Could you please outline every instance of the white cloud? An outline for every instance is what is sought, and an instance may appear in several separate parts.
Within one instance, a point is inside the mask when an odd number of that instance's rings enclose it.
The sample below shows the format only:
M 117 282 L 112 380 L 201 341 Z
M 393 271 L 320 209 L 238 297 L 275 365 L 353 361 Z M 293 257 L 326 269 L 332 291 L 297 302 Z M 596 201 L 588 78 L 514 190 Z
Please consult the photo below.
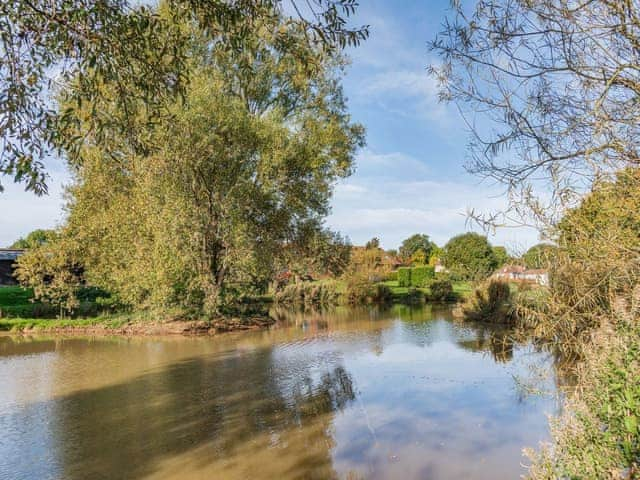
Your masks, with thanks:
M 388 71 L 374 75 L 364 87 L 363 93 L 368 94 L 387 93 L 391 92 L 401 94 L 404 96 L 420 96 L 436 98 L 438 91 L 437 85 L 434 79 L 427 75 L 426 71 L 416 71 L 403 70 L 399 71 Z
M 367 188 L 360 185 L 355 184 L 351 183 L 341 183 L 335 186 L 334 192 L 334 196 L 358 196 L 367 192 Z
M 389 181 L 393 179 L 422 178 L 432 173 L 427 163 L 427 159 L 419 159 L 401 152 L 383 153 L 376 153 L 369 149 L 364 149 L 358 156 L 356 160 L 356 174 L 355 178 L 362 179 L 377 177 L 382 177 L 385 181 Z
M 481 231 L 479 227 L 468 221 L 468 212 L 471 208 L 483 212 L 493 212 L 507 209 L 507 199 L 502 188 L 481 184 L 469 176 L 442 179 L 434 175 L 424 163 L 408 155 L 396 152 L 383 154 L 365 150 L 360 157 L 361 164 L 355 175 L 336 189 L 336 194 L 333 200 L 333 214 L 327 219 L 330 226 L 349 236 L 354 244 L 361 244 L 374 236 L 378 236 L 386 248 L 395 248 L 412 233 L 427 233 L 441 246 L 454 235 L 468 230 Z M 489 236 L 491 243 L 505 245 L 515 251 L 537 242 L 537 231 L 526 228 L 502 228 Z

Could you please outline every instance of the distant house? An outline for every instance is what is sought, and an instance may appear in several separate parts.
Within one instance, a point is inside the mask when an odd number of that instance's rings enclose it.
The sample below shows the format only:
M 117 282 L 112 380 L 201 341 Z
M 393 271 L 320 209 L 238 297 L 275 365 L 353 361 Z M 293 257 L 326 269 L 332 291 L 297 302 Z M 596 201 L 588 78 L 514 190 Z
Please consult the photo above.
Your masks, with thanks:
M 507 280 L 518 280 L 522 274 L 526 271 L 526 268 L 522 266 L 512 265 L 508 265 L 503 267 L 494 273 L 492 277 Z
M 446 273 L 448 270 L 446 268 L 438 258 L 435 263 L 434 268 L 435 273 Z
M 548 271 L 541 269 L 527 269 L 526 267 L 520 266 L 508 265 L 495 272 L 492 276 L 494 278 L 516 281 L 534 282 L 540 285 L 548 285 Z
M 543 269 L 526 269 L 522 274 L 522 280 L 534 282 L 540 285 L 548 285 L 549 282 L 548 277 L 548 272 Z
M 18 249 L 0 249 L 0 285 L 14 285 L 18 283 L 14 276 L 16 259 L 17 260 L 26 250 Z
M 384 253 L 381 260 L 382 265 L 386 266 L 392 270 L 396 270 L 400 267 L 404 266 L 404 262 L 397 256 L 391 255 L 385 252 Z
M 351 262 L 360 266 L 367 264 L 371 267 L 378 268 L 383 267 L 393 271 L 394 270 L 405 265 L 403 261 L 397 256 L 389 254 L 379 247 L 369 248 L 365 246 L 352 246 Z

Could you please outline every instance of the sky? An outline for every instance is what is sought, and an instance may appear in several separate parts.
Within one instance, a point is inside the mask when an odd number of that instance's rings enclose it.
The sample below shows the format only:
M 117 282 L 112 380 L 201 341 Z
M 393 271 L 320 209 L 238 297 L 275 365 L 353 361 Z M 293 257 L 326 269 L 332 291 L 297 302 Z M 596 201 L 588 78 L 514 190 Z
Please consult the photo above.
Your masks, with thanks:
M 481 181 L 466 172 L 468 134 L 455 107 L 438 102 L 436 82 L 427 73 L 427 66 L 439 61 L 426 45 L 439 31 L 449 7 L 449 0 L 362 0 L 353 22 L 370 25 L 370 37 L 358 47 L 347 51 L 352 61 L 343 82 L 352 118 L 366 127 L 367 146 L 357 153 L 355 174 L 336 185 L 327 225 L 347 236 L 355 246 L 377 236 L 385 249 L 397 248 L 404 239 L 415 233 L 425 233 L 441 247 L 451 236 L 471 230 L 482 232 L 467 220 L 467 212 L 471 209 L 488 212 L 506 208 L 505 187 Z M 70 182 L 62 161 L 49 161 L 49 196 L 37 197 L 5 178 L 1 179 L 6 191 L 0 194 L 0 247 L 5 246 L 34 229 L 55 227 L 64 221 L 63 204 L 64 185 Z M 538 235 L 532 228 L 505 228 L 489 234 L 491 244 L 507 246 L 515 254 L 538 242 Z

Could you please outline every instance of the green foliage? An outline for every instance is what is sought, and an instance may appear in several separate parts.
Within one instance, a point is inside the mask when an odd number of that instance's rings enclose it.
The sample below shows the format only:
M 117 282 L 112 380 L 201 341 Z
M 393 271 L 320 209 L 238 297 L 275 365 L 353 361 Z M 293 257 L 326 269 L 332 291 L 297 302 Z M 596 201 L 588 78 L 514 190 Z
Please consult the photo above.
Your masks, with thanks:
M 493 253 L 496 259 L 497 267 L 501 267 L 510 263 L 512 263 L 512 258 L 507 252 L 506 248 L 502 246 L 492 246 Z
M 476 321 L 503 324 L 509 324 L 515 321 L 515 313 L 510 287 L 507 282 L 492 279 L 478 286 L 475 290 L 470 302 L 469 306 L 464 309 L 465 318 L 472 321 Z
M 365 245 L 365 249 L 369 250 L 372 249 L 379 249 L 380 247 L 380 242 L 379 238 L 375 237 L 368 241 L 367 241 Z
M 0 287 L 0 318 L 54 318 L 60 315 L 60 306 L 55 303 L 45 303 L 35 298 L 32 288 L 14 287 Z M 71 310 L 67 310 L 67 314 L 75 318 L 93 316 L 112 309 L 117 305 L 107 292 L 91 287 L 81 287 L 74 293 L 77 303 Z
M 57 234 L 55 230 L 38 229 L 31 232 L 25 237 L 19 239 L 12 244 L 9 248 L 16 249 L 26 249 L 35 248 L 50 241 L 55 240 Z
M 434 268 L 429 266 L 420 266 L 418 267 L 402 267 L 397 270 L 397 279 L 400 287 L 424 287 L 430 279 L 434 278 L 435 274 Z
M 192 32 L 183 25 L 191 24 L 215 37 L 215 48 L 229 52 L 247 51 L 255 45 L 254 33 L 271 29 L 274 49 L 286 50 L 297 57 L 298 65 L 312 72 L 316 67 L 317 55 L 355 45 L 368 36 L 367 27 L 351 29 L 347 25 L 347 18 L 355 12 L 356 5 L 350 0 L 317 3 L 312 14 L 286 17 L 279 28 L 267 24 L 287 10 L 280 0 L 221 2 L 217 0 L 174 0 L 163 2 L 159 9 L 127 0 L 70 2 L 61 0 L 7 0 L 0 3 L 0 51 L 2 55 L 0 66 L 0 115 L 3 119 L 3 154 L 0 158 L 0 172 L 26 184 L 27 188 L 39 194 L 46 193 L 46 174 L 43 161 L 53 149 L 78 149 L 84 137 L 68 134 L 76 120 L 67 106 L 57 111 L 51 104 L 49 96 L 53 83 L 66 85 L 65 97 L 67 105 L 88 105 L 84 121 L 99 143 L 109 138 L 115 128 L 143 149 L 154 146 L 135 135 L 132 125 L 144 115 L 148 126 L 167 114 L 166 105 L 185 93 L 190 77 Z M 102 106 L 113 103 L 126 116 L 108 115 Z M 256 65 L 248 58 L 236 66 L 249 72 Z M 313 49 L 300 49 L 298 40 L 301 35 L 308 39 Z M 288 0 L 289 10 L 298 10 L 295 0 Z M 294 82 L 303 68 L 289 75 Z M 105 90 L 104 85 L 115 85 L 114 90 Z M 116 156 L 104 161 L 117 163 Z M 261 88 L 267 84 L 257 78 Z
M 640 235 L 640 171 L 634 169 L 619 172 L 614 181 L 600 181 L 590 194 L 585 197 L 579 206 L 567 212 L 558 225 L 554 240 L 557 246 L 543 249 L 547 256 L 551 255 L 549 296 L 543 304 L 521 308 L 536 336 L 554 341 L 564 354 L 582 356 L 589 353 L 582 350 L 589 342 L 594 330 L 607 323 L 615 316 L 616 305 L 635 302 L 640 275 L 640 255 L 637 248 Z
M 362 276 L 350 277 L 347 282 L 347 286 L 345 296 L 348 303 L 352 305 L 375 303 L 379 304 L 383 303 L 387 303 L 391 301 L 393 296 L 390 288 L 383 283 L 375 283 Z
M 386 280 L 389 281 L 397 282 L 398 280 L 398 271 L 396 270 L 397 271 L 392 271 L 387 274 L 386 276 Z
M 10 306 L 28 304 L 34 297 L 33 290 L 24 288 L 19 286 L 5 286 L 0 288 L 0 306 Z
M 16 276 L 22 286 L 33 290 L 35 299 L 42 302 L 59 308 L 61 314 L 70 313 L 76 308 L 80 306 L 80 302 L 76 295 L 83 283 L 82 272 L 77 257 L 77 253 L 71 245 L 63 240 L 59 240 L 53 243 L 45 243 L 28 251 L 17 259 Z
M 298 277 L 322 275 L 327 274 L 333 277 L 338 277 L 348 268 L 351 261 L 352 246 L 348 240 L 339 234 L 320 227 L 316 224 L 310 223 L 306 228 L 302 228 L 294 240 L 288 243 L 287 248 L 282 250 L 276 257 L 280 266 L 275 269 L 280 271 L 287 270 Z
M 553 447 L 545 447 L 539 452 L 532 451 L 526 452 L 535 461 L 530 476 L 532 480 L 549 480 L 558 478 L 613 479 L 636 479 L 640 473 L 640 375 L 640 324 L 621 322 L 613 329 L 599 333 L 589 348 L 590 354 L 578 369 L 579 393 L 568 398 L 564 415 L 552 423 Z
M 430 257 L 435 246 L 435 244 L 430 240 L 428 235 L 422 234 L 414 234 L 403 241 L 399 250 L 399 253 L 402 258 L 406 260 L 411 260 L 418 264 L 426 264 Z M 419 255 L 415 255 L 419 252 L 421 252 Z
M 412 269 L 408 267 L 402 267 L 397 269 L 397 279 L 399 287 L 407 287 L 411 286 L 412 279 L 411 278 Z
M 466 233 L 454 237 L 444 246 L 443 259 L 444 264 L 454 278 L 464 280 L 479 280 L 487 277 L 492 274 L 498 266 L 498 262 L 491 246 L 486 237 L 475 233 Z
M 282 305 L 301 306 L 332 306 L 338 303 L 340 296 L 338 285 L 336 281 L 322 281 L 320 282 L 300 282 L 292 283 L 286 286 L 280 291 L 276 292 L 275 298 L 275 302 Z
M 453 299 L 454 295 L 453 287 L 452 282 L 448 279 L 437 279 L 430 282 L 428 286 L 429 288 L 429 300 L 437 302 L 443 302 L 448 301 Z
M 115 128 L 107 141 L 87 141 L 71 160 L 77 181 L 70 189 L 69 217 L 62 236 L 75 245 L 88 282 L 112 293 L 126 306 L 161 310 L 177 308 L 186 312 L 216 315 L 243 293 L 265 285 L 292 254 L 311 244 L 308 252 L 317 252 L 330 242 L 338 244 L 339 254 L 323 251 L 317 257 L 338 258 L 334 271 L 339 271 L 348 251 L 322 228 L 334 182 L 351 174 L 355 150 L 364 143 L 362 126 L 350 123 L 339 82 L 343 59 L 334 52 L 318 51 L 305 32 L 291 26 L 288 49 L 280 49 L 278 31 L 286 26 L 286 20 L 278 15 L 258 20 L 245 38 L 252 48 L 239 51 L 218 48 L 216 35 L 192 31 L 190 82 L 185 92 L 185 101 L 169 105 L 170 119 L 159 118 L 151 128 L 145 118 L 130 118 L 139 137 L 134 143 Z M 79 125 L 77 134 L 93 139 L 85 110 L 69 106 Z M 115 101 L 104 106 L 104 115 L 128 117 Z M 312 57 L 316 63 L 310 72 L 302 54 Z M 150 147 L 139 149 L 138 141 Z M 119 162 L 106 161 L 116 155 Z
M 541 243 L 531 247 L 523 256 L 522 258 L 527 268 L 535 269 L 548 268 L 551 264 L 553 259 L 553 255 L 556 251 L 556 247 L 549 244 Z
M 422 291 L 417 288 L 413 287 L 408 287 L 406 295 L 402 300 L 406 303 L 412 304 L 417 303 L 422 303 L 426 299 L 425 295 Z
M 428 260 L 427 254 L 421 249 L 417 250 L 416 250 L 410 258 L 411 265 L 416 266 L 423 265 L 427 264 Z
M 411 267 L 410 286 L 419 287 L 425 287 L 430 280 L 434 278 L 435 274 L 434 268 L 429 266 Z

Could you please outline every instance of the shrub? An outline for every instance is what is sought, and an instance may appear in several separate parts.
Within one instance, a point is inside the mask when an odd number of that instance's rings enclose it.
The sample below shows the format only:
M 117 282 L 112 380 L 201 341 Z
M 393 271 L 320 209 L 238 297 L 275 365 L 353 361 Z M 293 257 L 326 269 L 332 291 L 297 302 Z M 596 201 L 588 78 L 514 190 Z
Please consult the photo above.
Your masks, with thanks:
M 500 280 L 490 280 L 482 284 L 475 290 L 470 303 L 470 308 L 464 310 L 465 317 L 469 320 L 496 323 L 512 323 L 515 319 L 514 308 L 512 304 L 510 287 L 508 283 Z
M 435 271 L 434 267 L 428 266 L 419 266 L 411 269 L 410 286 L 419 287 L 424 287 L 429 280 L 433 279 L 435 275 Z
M 339 299 L 339 295 L 336 281 L 324 281 L 322 282 L 302 282 L 289 284 L 282 290 L 276 293 L 275 298 L 276 303 L 287 305 L 297 305 L 314 306 L 333 305 L 337 304 Z
M 451 281 L 447 279 L 441 280 L 435 280 L 430 282 L 429 286 L 430 292 L 429 299 L 433 301 L 438 301 L 442 302 L 447 301 L 453 298 L 453 287 Z
M 402 267 L 397 270 L 397 275 L 398 285 L 401 287 L 407 287 L 411 286 L 411 268 L 406 267 Z
M 396 271 L 390 271 L 386 276 L 386 280 L 389 281 L 398 281 L 398 272 Z
M 414 287 L 410 287 L 404 300 L 408 303 L 420 303 L 424 301 L 425 297 L 424 293 Z
M 375 283 L 371 282 L 365 277 L 360 276 L 350 278 L 347 282 L 346 297 L 347 303 L 354 305 L 372 303 L 386 303 L 392 300 L 392 291 L 387 285 L 380 283 Z
M 640 479 L 640 377 L 637 373 L 640 369 L 640 324 L 633 321 L 627 323 L 624 318 L 631 308 L 625 311 L 614 327 L 610 324 L 596 332 L 588 346 L 589 354 L 577 368 L 577 383 L 581 387 L 568 397 L 563 413 L 552 421 L 553 445 L 544 447 L 541 451 L 530 450 L 525 453 L 535 461 L 529 475 L 532 480 L 545 480 L 558 478 L 611 479 Z

